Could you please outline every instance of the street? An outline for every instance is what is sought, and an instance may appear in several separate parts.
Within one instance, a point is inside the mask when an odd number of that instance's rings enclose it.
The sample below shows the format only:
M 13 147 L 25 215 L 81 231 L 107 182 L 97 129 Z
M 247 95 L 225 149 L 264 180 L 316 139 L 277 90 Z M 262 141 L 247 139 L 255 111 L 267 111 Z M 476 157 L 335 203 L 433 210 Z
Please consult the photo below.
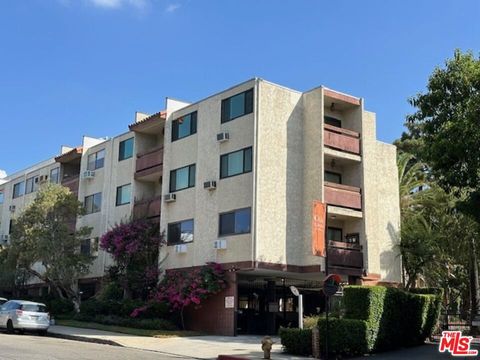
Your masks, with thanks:
M 44 337 L 33 335 L 9 335 L 4 333 L 0 333 L 0 360 L 7 360 L 101 360 L 128 360 L 132 359 L 139 360 L 185 359 L 185 356 L 178 356 L 171 354 L 165 354 L 157 352 L 139 350 L 114 346 L 67 340 L 49 337 Z

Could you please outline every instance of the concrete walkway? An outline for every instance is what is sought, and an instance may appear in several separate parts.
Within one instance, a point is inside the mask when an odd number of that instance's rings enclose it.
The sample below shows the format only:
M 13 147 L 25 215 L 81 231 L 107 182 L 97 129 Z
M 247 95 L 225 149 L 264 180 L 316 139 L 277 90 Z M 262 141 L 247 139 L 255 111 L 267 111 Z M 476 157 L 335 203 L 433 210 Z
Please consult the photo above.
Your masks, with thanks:
M 210 336 L 160 338 L 146 337 L 89 329 L 60 326 L 51 326 L 49 330 L 50 335 L 76 340 L 101 343 L 157 352 L 169 355 L 173 355 L 182 357 L 186 359 L 216 359 L 218 355 L 233 355 L 250 359 L 262 359 L 261 342 L 262 336 L 242 336 L 234 337 Z M 287 359 L 298 360 L 307 358 L 282 353 L 281 346 L 279 338 L 274 338 L 275 343 L 273 347 L 272 355 L 272 359 Z

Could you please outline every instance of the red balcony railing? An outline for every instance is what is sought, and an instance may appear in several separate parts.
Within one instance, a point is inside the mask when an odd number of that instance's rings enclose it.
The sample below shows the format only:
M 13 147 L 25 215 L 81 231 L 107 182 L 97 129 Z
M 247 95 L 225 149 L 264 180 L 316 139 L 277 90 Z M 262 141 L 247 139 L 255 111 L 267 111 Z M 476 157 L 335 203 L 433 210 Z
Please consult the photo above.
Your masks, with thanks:
M 161 196 L 157 196 L 152 198 L 139 200 L 135 201 L 134 206 L 133 213 L 136 218 L 149 218 L 156 217 L 160 216 L 161 212 Z
M 137 155 L 136 164 L 136 177 L 146 176 L 152 174 L 159 172 L 161 173 L 162 169 L 163 161 L 163 147 L 158 147 Z
M 64 186 L 70 189 L 70 191 L 76 195 L 78 195 L 79 181 L 79 176 L 78 175 L 74 176 L 64 177 L 61 183 L 63 187 Z
M 334 149 L 343 151 L 354 154 L 360 154 L 360 134 L 356 132 L 327 124 L 324 124 L 324 145 Z
M 326 181 L 324 185 L 325 195 L 325 202 L 330 205 L 360 210 L 362 209 L 361 194 L 361 189 L 357 187 L 349 186 L 346 185 L 327 182 Z

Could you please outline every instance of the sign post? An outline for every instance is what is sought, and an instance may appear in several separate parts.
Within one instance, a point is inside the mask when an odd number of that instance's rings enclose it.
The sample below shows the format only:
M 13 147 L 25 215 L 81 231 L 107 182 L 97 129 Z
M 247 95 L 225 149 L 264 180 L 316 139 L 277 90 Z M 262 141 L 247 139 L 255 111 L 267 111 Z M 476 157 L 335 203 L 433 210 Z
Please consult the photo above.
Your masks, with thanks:
M 295 286 L 290 286 L 290 289 L 293 294 L 298 297 L 298 316 L 299 328 L 302 329 L 303 329 L 303 296 Z
M 325 295 L 326 299 L 325 305 L 326 321 L 325 344 L 325 359 L 328 359 L 328 353 L 329 331 L 329 309 L 330 297 L 334 295 L 339 289 L 341 280 L 340 276 L 336 274 L 330 274 L 324 279 L 323 286 L 323 291 Z

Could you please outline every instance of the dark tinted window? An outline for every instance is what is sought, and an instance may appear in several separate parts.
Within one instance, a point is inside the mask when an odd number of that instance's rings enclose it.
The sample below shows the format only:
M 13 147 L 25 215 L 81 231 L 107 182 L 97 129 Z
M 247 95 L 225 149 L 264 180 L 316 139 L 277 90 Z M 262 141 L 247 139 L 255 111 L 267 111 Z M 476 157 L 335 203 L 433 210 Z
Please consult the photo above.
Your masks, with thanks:
M 230 153 L 229 154 L 221 155 L 220 162 L 220 177 L 223 178 L 250 172 L 252 171 L 252 148 L 251 147 Z
M 324 118 L 324 122 L 325 124 L 341 128 L 342 126 L 341 120 L 332 117 L 326 116 Z
M 333 172 L 327 171 L 325 171 L 324 178 L 325 181 L 328 182 L 340 184 L 342 183 L 342 178 L 341 174 Z
M 244 209 L 240 209 L 230 212 L 220 214 L 219 221 L 219 236 L 228 235 L 249 233 L 251 230 L 251 208 L 246 208 Z
M 42 305 L 34 304 L 22 304 L 20 308 L 21 310 L 31 312 L 37 312 L 46 313 L 47 311 L 46 307 Z
M 85 197 L 85 201 L 84 205 L 85 205 L 86 214 L 95 213 L 101 211 L 102 193 L 97 193 L 92 195 Z
M 233 96 L 222 101 L 222 106 L 221 121 L 222 123 L 230 121 L 236 118 L 253 112 L 253 88 L 247 91 Z
M 193 219 L 183 221 L 169 224 L 168 227 L 168 245 L 193 242 L 194 232 L 194 223 Z
M 173 192 L 188 188 L 195 186 L 195 170 L 196 172 L 195 164 L 174 170 L 170 171 L 170 192 Z
M 343 241 L 342 229 L 338 228 L 330 227 L 328 227 L 328 235 L 327 233 L 328 240 L 341 242 L 342 241 Z
M 188 136 L 196 133 L 197 129 L 197 111 L 192 113 L 188 114 L 177 119 L 172 122 L 172 141 L 174 141 Z
M 121 161 L 132 157 L 133 155 L 133 149 L 134 141 L 133 137 L 128 139 L 120 142 L 119 147 L 119 161 Z

